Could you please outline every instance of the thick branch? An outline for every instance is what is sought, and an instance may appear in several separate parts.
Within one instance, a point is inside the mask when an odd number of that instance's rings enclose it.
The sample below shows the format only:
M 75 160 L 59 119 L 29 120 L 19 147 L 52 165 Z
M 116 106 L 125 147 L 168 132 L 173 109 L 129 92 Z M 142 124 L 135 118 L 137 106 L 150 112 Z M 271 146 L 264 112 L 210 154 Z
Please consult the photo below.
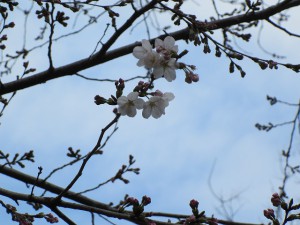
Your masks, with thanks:
M 48 182 L 44 182 L 44 180 L 42 179 L 35 179 L 37 178 L 5 166 L 0 165 L 0 173 L 1 173 L 10 177 L 28 184 L 34 185 L 38 187 L 48 191 L 52 193 L 59 194 L 63 192 L 64 188 L 58 186 Z M 69 191 L 64 194 L 64 197 L 82 204 L 91 206 L 96 207 L 101 209 L 112 210 L 116 210 L 108 205 L 94 200 L 86 197 L 84 196 L 71 191 Z
M 96 207 L 74 203 L 63 201 L 56 202 L 54 198 L 40 197 L 13 192 L 2 188 L 0 188 L 0 195 L 5 196 L 14 200 L 19 200 L 32 202 L 39 203 L 53 209 L 56 207 L 61 207 L 78 210 L 98 213 L 110 217 L 127 220 L 132 222 L 136 224 L 146 225 L 150 224 L 144 216 L 136 217 L 131 212 L 127 211 L 122 213 L 115 210 L 105 209 L 100 209 Z M 187 218 L 189 215 L 179 215 L 163 213 L 150 213 L 156 216 L 160 216 L 174 218 Z M 260 224 L 244 223 L 227 221 L 222 220 L 218 220 L 218 224 L 231 225 L 264 225 Z M 156 223 L 154 224 L 161 225 L 173 225 L 178 223 L 164 222 L 156 220 L 150 220 Z M 146 213 L 142 215 L 150 214 Z
M 69 64 L 56 68 L 51 71 L 47 70 L 25 78 L 14 81 L 4 84 L 0 88 L 0 95 L 6 94 L 12 92 L 30 87 L 39 84 L 44 83 L 50 80 L 65 76 L 72 75 L 78 72 L 109 61 L 123 56 L 132 53 L 134 47 L 141 44 L 140 42 L 136 42 L 107 52 L 103 55 L 101 50 L 92 56 Z M 286 0 L 280 3 L 269 7 L 263 10 L 257 12 L 234 16 L 224 19 L 213 21 L 206 24 L 207 27 L 213 27 L 214 30 L 232 26 L 242 23 L 247 23 L 251 21 L 262 20 L 266 20 L 270 17 L 280 12 L 290 8 L 295 7 L 300 5 L 300 0 Z M 189 30 L 187 28 L 169 34 L 177 40 L 184 40 L 188 39 L 189 34 Z M 157 38 L 163 38 L 167 35 L 162 35 Z M 151 39 L 152 43 L 154 42 L 154 39 Z M 114 41 L 108 45 L 113 44 Z
M 132 215 L 128 213 L 121 213 L 115 210 L 105 209 L 100 209 L 96 207 L 78 204 L 64 201 L 57 202 L 54 198 L 40 197 L 28 195 L 20 193 L 14 192 L 1 188 L 0 189 L 0 195 L 1 195 L 5 196 L 14 200 L 19 200 L 37 203 L 44 205 L 52 209 L 56 207 L 62 207 L 66 208 L 79 210 L 93 212 L 110 217 L 114 217 L 116 218 L 128 220 L 134 222 L 138 224 L 146 224 L 145 221 L 132 217 Z

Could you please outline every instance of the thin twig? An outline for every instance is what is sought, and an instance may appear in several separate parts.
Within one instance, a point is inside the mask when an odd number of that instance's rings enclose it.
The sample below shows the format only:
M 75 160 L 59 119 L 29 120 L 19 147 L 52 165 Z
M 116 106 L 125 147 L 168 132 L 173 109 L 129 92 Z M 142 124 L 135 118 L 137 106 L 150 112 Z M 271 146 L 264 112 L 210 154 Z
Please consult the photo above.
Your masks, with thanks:
M 56 198 L 57 201 L 60 201 L 64 194 L 68 192 L 77 181 L 82 174 L 83 170 L 84 170 L 85 166 L 90 158 L 91 158 L 101 145 L 101 142 L 105 133 L 111 126 L 117 122 L 120 117 L 120 115 L 121 114 L 117 113 L 114 119 L 104 128 L 102 130 L 99 137 L 97 142 L 94 148 L 93 149 L 87 156 L 83 161 L 81 166 L 77 174 L 69 184 Z

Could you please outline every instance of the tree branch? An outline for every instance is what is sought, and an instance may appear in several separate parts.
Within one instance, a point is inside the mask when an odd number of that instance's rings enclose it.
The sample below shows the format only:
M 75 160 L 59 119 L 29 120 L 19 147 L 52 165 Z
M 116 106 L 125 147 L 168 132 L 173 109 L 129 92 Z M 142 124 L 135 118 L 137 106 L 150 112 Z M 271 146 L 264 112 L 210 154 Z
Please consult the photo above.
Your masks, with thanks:
M 109 61 L 123 56 L 132 53 L 134 47 L 142 44 L 137 42 L 106 52 L 106 51 L 115 41 L 118 37 L 117 35 L 113 35 L 110 40 L 106 44 L 108 45 L 90 57 L 56 68 L 51 71 L 47 70 L 28 77 L 7 83 L 3 84 L 0 88 L 0 95 L 9 93 L 36 85 L 44 83 L 50 80 L 65 76 L 76 74 L 78 72 Z M 213 27 L 210 29 L 215 30 L 236 25 L 242 23 L 246 23 L 251 21 L 262 20 L 266 20 L 270 17 L 280 12 L 290 8 L 295 7 L 300 5 L 300 0 L 286 0 L 282 2 L 264 9 L 257 12 L 240 15 L 205 23 L 206 26 L 202 28 L 203 32 L 207 31 L 207 27 Z M 187 28 L 168 34 L 172 36 L 177 40 L 187 40 L 189 35 L 189 30 L 190 29 Z M 163 38 L 167 35 L 161 35 L 161 36 L 151 39 L 152 44 L 156 38 Z M 139 9 L 140 14 L 142 15 L 145 11 L 145 9 L 142 13 Z M 201 31 L 201 26 L 199 28 Z

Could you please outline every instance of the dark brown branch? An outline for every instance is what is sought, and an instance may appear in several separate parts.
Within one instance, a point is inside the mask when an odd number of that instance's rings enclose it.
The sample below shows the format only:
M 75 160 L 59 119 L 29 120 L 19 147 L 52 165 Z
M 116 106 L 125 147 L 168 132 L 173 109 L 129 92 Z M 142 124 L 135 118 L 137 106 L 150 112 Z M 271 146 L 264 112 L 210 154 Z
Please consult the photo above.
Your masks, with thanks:
M 36 74 L 29 77 L 14 81 L 4 84 L 0 89 L 0 95 L 9 93 L 26 88 L 39 84 L 44 83 L 50 80 L 65 76 L 72 75 L 78 72 L 106 62 L 123 56 L 132 53 L 134 47 L 141 44 L 140 42 L 136 42 L 107 52 L 106 51 L 115 41 L 118 36 L 114 35 L 103 47 L 100 51 L 92 56 L 57 68 L 52 71 L 44 71 Z M 228 18 L 206 23 L 206 27 L 213 27 L 214 30 L 232 26 L 242 23 L 247 23 L 251 21 L 262 20 L 266 20 L 270 17 L 280 12 L 290 8 L 295 7 L 300 5 L 300 0 L 286 0 L 280 3 L 269 7 L 263 10 L 257 12 L 234 16 Z M 169 34 L 177 40 L 187 40 L 189 35 L 189 29 L 187 28 Z M 167 35 L 162 35 L 157 38 L 163 38 Z M 152 44 L 155 39 L 151 39 Z
M 36 177 L 32 176 L 29 175 L 8 167 L 0 165 L 0 173 L 1 173 L 10 177 L 14 179 L 28 184 L 35 185 L 35 186 L 43 189 L 55 194 L 59 194 L 65 189 L 61 187 L 56 185 L 49 182 L 44 182 L 44 180 L 42 179 L 36 179 Z M 83 196 L 71 191 L 69 191 L 64 194 L 64 197 L 82 204 L 91 206 L 103 209 L 116 210 L 114 209 L 108 205 Z
M 75 223 L 68 217 L 63 213 L 56 207 L 52 207 L 51 209 L 54 213 L 68 224 L 71 225 L 76 225 L 76 223 Z
M 50 30 L 49 40 L 48 51 L 49 66 L 49 70 L 52 71 L 54 67 L 53 65 L 52 54 L 52 47 L 54 30 L 54 26 L 55 22 L 54 17 L 55 5 L 53 2 L 51 5 L 52 9 L 50 14 L 51 22 L 50 24 L 49 22 Z
M 289 31 L 285 28 L 284 28 L 281 26 L 275 23 L 269 19 L 266 20 L 275 27 L 278 28 L 278 29 L 283 31 L 289 35 L 292 36 L 300 38 L 300 35 L 298 34 L 293 33 Z
M 100 209 L 96 207 L 90 206 L 74 203 L 63 201 L 58 202 L 53 200 L 55 198 L 51 198 L 32 196 L 23 194 L 15 192 L 10 191 L 2 188 L 0 188 L 0 195 L 5 196 L 14 200 L 19 200 L 33 202 L 41 204 L 46 206 L 53 210 L 57 207 L 62 207 L 70 209 L 74 209 L 84 211 L 98 213 L 110 217 L 127 220 L 132 222 L 136 224 L 147 225 L 149 224 L 145 218 L 145 215 L 151 215 L 148 213 L 143 214 L 144 216 L 138 217 L 135 217 L 132 213 L 128 211 L 121 213 L 115 210 L 108 209 L 108 210 L 104 209 Z M 186 218 L 190 215 L 180 215 L 164 213 L 151 213 L 154 216 L 160 216 L 174 218 Z M 218 220 L 218 224 L 231 225 L 264 225 L 262 224 L 245 223 L 226 221 L 222 220 Z M 158 225 L 173 225 L 178 223 L 160 222 L 162 221 L 152 220 Z M 59 211 L 55 211 L 55 213 L 59 214 Z
M 127 220 L 134 221 L 137 219 L 132 218 L 131 214 L 125 213 L 119 213 L 118 211 L 110 209 L 109 210 L 96 208 L 97 207 L 83 205 L 64 201 L 59 201 L 61 202 L 54 201 L 54 198 L 41 197 L 33 196 L 28 195 L 15 192 L 0 188 L 0 195 L 1 195 L 5 196 L 14 200 L 19 200 L 33 202 L 41 204 L 46 206 L 53 210 L 56 207 L 62 207 L 71 209 L 75 209 L 84 211 L 100 213 L 100 214 L 121 219 L 125 219 Z M 55 210 L 55 214 L 59 211 Z

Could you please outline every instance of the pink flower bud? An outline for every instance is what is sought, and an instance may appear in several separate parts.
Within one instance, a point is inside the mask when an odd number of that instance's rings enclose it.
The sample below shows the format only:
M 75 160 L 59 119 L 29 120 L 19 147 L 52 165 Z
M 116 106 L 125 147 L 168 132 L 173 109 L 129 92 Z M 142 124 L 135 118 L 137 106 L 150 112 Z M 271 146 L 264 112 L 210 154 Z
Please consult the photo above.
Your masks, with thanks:
M 268 209 L 263 211 L 265 217 L 269 219 L 274 219 L 275 217 L 274 210 L 272 209 Z
M 194 82 L 198 82 L 199 80 L 199 76 L 196 74 L 194 74 L 191 76 L 191 80 Z
M 279 197 L 278 193 L 274 193 L 272 196 L 271 201 L 273 205 L 273 206 L 277 207 L 280 206 L 282 201 L 281 200 L 280 195 Z
M 142 202 L 144 206 L 145 206 L 151 203 L 151 198 L 145 195 L 144 197 L 143 195 Z
M 162 97 L 163 95 L 163 94 L 160 90 L 156 90 L 153 94 L 153 96 L 158 96 Z
M 186 76 L 185 81 L 186 83 L 191 84 L 192 83 L 192 79 L 190 77 Z
M 198 208 L 199 202 L 196 200 L 192 199 L 190 202 L 190 207 L 193 209 L 197 209 Z
M 136 198 L 130 197 L 126 199 L 126 203 L 130 205 L 139 205 L 139 202 Z

